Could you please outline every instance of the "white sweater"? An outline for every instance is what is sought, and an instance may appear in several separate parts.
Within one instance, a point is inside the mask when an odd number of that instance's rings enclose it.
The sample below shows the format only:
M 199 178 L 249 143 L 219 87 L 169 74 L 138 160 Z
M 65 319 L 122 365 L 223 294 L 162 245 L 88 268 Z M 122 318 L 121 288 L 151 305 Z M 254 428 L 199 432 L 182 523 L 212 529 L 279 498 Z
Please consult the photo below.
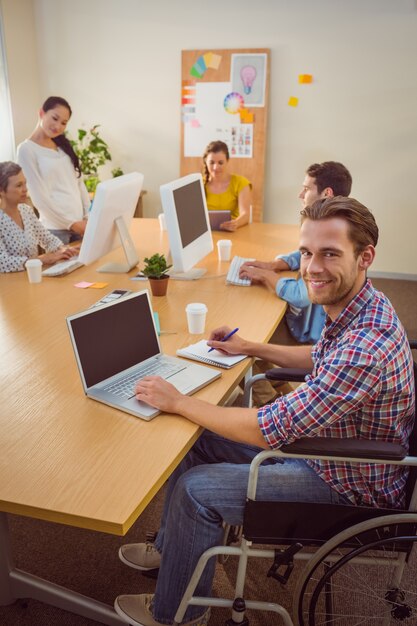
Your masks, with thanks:
M 68 230 L 74 222 L 82 220 L 91 204 L 88 193 L 82 178 L 78 176 L 68 155 L 60 149 L 55 150 L 41 146 L 28 139 L 19 145 L 17 151 L 17 161 L 21 166 L 27 181 L 29 194 L 34 205 L 39 212 L 42 224 L 49 229 L 63 229 Z

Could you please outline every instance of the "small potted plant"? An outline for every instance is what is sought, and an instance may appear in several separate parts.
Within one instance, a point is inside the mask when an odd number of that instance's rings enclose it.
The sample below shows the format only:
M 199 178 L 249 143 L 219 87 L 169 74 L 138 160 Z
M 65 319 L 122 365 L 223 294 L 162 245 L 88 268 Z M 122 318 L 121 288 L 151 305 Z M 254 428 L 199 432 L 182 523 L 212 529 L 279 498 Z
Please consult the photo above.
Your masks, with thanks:
M 163 254 L 156 253 L 150 257 L 144 259 L 145 266 L 142 271 L 144 275 L 148 277 L 152 293 L 155 296 L 162 296 L 166 295 L 169 277 L 167 273 L 172 266 L 167 264 L 167 260 Z

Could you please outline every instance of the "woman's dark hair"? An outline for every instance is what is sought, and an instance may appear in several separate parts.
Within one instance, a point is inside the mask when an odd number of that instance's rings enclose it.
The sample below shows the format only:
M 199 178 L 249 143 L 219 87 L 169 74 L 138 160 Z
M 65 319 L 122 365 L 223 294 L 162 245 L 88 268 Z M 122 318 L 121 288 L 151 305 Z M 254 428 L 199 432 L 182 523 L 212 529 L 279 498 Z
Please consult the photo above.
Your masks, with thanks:
M 81 176 L 81 169 L 79 159 L 66 135 L 62 134 L 52 139 L 54 143 L 60 148 L 69 156 L 78 175 Z M 70 118 L 72 114 L 72 110 L 68 102 L 63 97 L 51 96 L 46 99 L 42 106 L 42 110 L 46 112 L 55 108 L 58 106 L 64 106 L 69 112 Z
M 9 181 L 10 177 L 18 175 L 22 170 L 21 166 L 16 163 L 10 161 L 0 162 L 0 191 L 6 191 Z
M 203 155 L 203 179 L 205 186 L 209 181 L 209 172 L 206 163 L 206 159 L 209 153 L 217 153 L 222 152 L 225 154 L 227 162 L 229 159 L 229 153 L 228 146 L 223 141 L 217 140 L 218 141 L 213 141 L 208 144 Z

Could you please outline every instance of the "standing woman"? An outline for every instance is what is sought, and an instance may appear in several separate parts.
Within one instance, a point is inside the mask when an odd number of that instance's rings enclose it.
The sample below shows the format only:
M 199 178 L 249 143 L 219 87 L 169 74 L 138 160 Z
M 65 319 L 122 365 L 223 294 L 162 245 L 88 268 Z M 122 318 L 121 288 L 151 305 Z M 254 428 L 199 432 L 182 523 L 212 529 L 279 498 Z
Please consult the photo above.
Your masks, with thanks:
M 249 222 L 251 202 L 252 204 L 251 191 L 252 185 L 245 177 L 228 172 L 229 151 L 227 145 L 221 141 L 213 141 L 207 147 L 203 156 L 203 177 L 206 195 L 208 210 L 230 210 L 232 219 L 222 224 L 220 229 L 232 232 Z
M 11 162 L 0 162 L 0 273 L 11 272 L 24 270 L 26 261 L 30 258 L 38 258 L 45 264 L 51 264 L 57 261 L 70 258 L 78 252 L 76 247 L 66 248 L 60 239 L 56 237 L 44 227 L 35 215 L 33 209 L 25 203 L 27 196 L 26 179 L 19 164 Z M 38 245 L 46 251 L 39 255 Z
M 31 136 L 19 145 L 17 151 L 17 161 L 21 165 L 28 184 L 29 194 L 34 205 L 39 212 L 41 221 L 45 227 L 62 240 L 65 244 L 81 239 L 85 230 L 88 209 L 90 205 L 90 199 L 83 180 L 78 158 L 64 133 L 72 111 L 67 101 L 59 97 L 49 97 L 40 108 L 38 123 Z

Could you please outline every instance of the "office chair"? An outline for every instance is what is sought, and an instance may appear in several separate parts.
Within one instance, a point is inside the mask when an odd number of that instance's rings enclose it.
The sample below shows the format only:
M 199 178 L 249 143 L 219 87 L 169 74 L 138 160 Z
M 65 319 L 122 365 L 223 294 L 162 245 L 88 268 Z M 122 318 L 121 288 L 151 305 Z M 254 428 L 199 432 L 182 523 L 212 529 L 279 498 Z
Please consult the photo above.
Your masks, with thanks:
M 225 626 L 249 626 L 246 609 L 270 611 L 279 615 L 284 626 L 356 626 L 381 626 L 417 624 L 417 564 L 413 572 L 413 549 L 417 540 L 417 425 L 415 419 L 408 456 L 400 444 L 352 439 L 302 438 L 276 451 L 264 451 L 258 454 L 251 463 L 240 546 L 216 546 L 206 551 L 200 558 L 175 616 L 175 624 L 181 623 L 188 605 L 194 605 L 232 608 L 232 616 Z M 300 502 L 268 502 L 256 500 L 256 490 L 259 466 L 265 459 L 285 457 L 357 462 L 400 464 L 410 467 L 406 488 L 406 506 L 403 510 Z M 289 581 L 296 560 L 306 561 L 297 581 L 293 601 L 293 617 L 278 603 L 243 599 L 247 562 L 249 557 L 273 559 L 267 574 L 283 585 Z M 232 599 L 194 597 L 193 593 L 209 559 L 218 555 L 238 556 L 238 564 L 234 595 Z M 306 372 L 277 368 L 252 378 L 248 383 L 244 394 L 249 399 L 251 386 L 259 379 L 301 381 Z M 257 544 L 270 544 L 279 548 L 256 548 Z M 417 365 L 414 361 L 415 386 L 417 379 Z M 417 349 L 417 341 L 410 341 L 411 348 Z

